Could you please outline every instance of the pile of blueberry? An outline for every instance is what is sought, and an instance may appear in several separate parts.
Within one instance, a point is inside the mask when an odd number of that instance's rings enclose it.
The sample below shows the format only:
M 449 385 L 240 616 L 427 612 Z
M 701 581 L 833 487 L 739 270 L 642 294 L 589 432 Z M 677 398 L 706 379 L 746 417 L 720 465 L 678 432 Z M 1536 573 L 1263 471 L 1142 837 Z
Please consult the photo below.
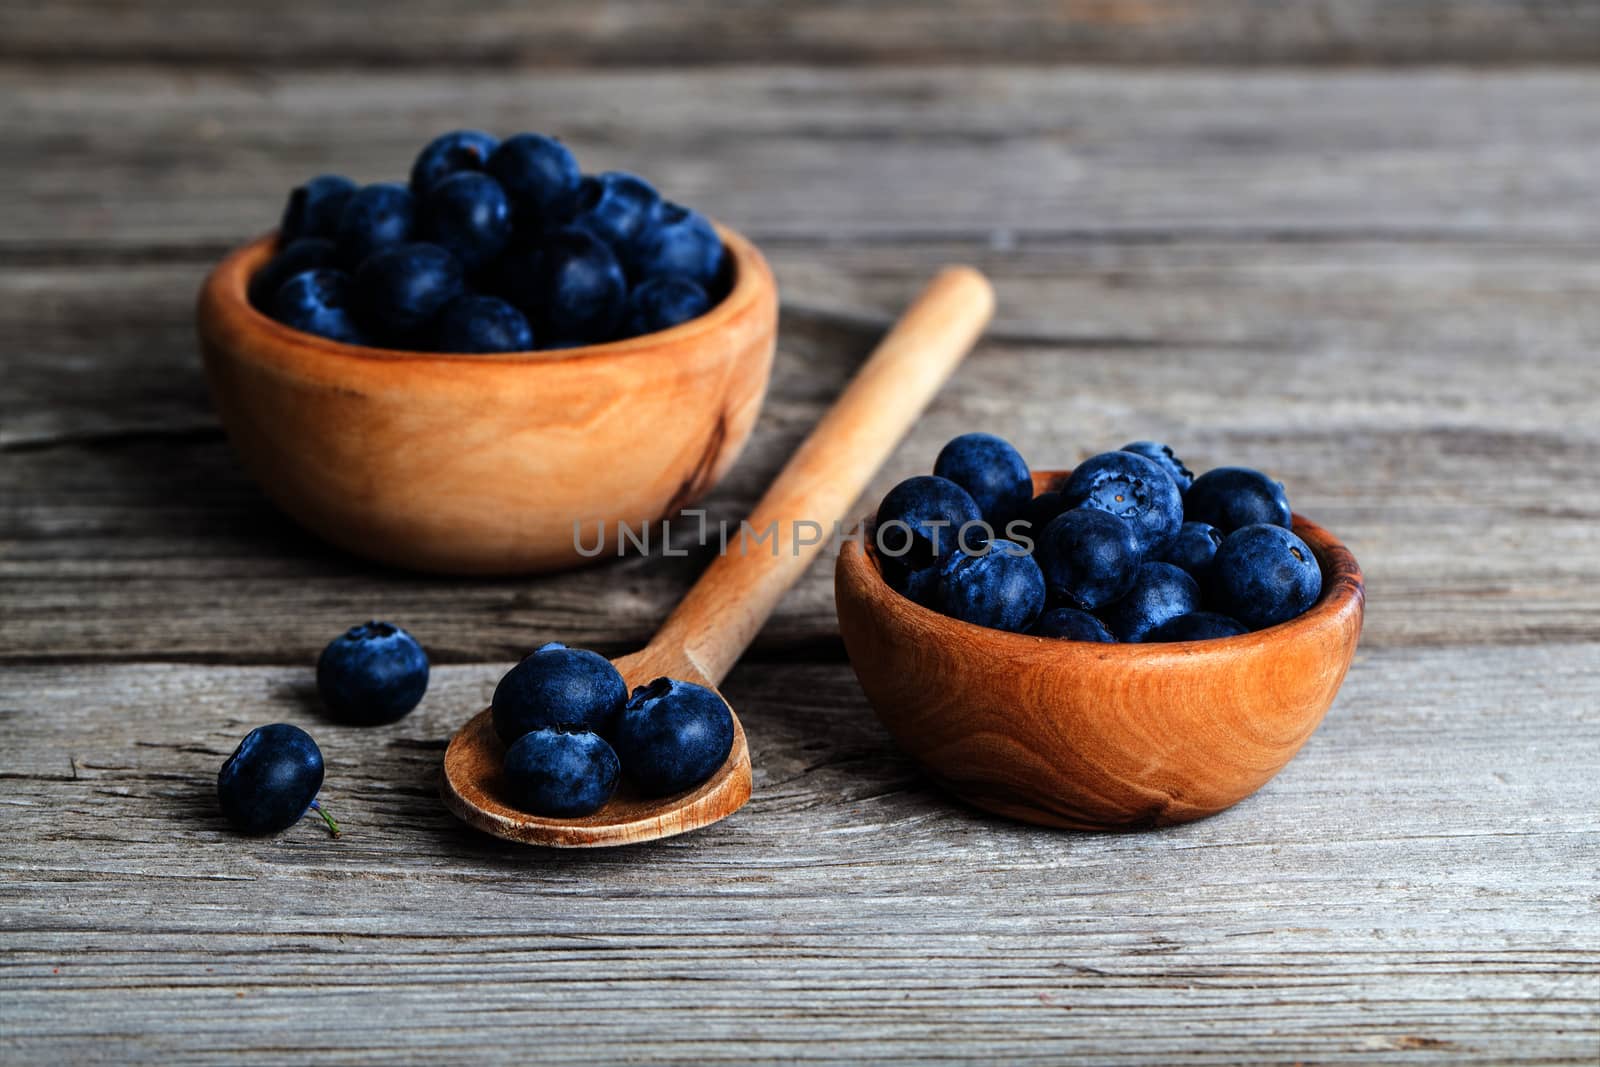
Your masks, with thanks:
M 663 677 L 628 693 L 623 677 L 607 659 L 595 653 L 550 642 L 529 655 L 500 680 L 492 701 L 493 724 L 507 747 L 502 768 L 513 805 L 536 815 L 565 818 L 580 817 L 598 811 L 611 797 L 624 773 L 640 794 L 656 798 L 688 790 L 708 779 L 727 759 L 734 740 L 733 715 L 715 690 Z
M 623 171 L 584 175 L 569 149 L 553 138 L 526 132 L 501 141 L 479 130 L 444 133 L 426 146 L 413 164 L 409 182 L 359 185 L 340 175 L 319 175 L 293 190 L 281 220 L 277 254 L 250 280 L 249 299 L 257 308 L 291 327 L 342 342 L 419 351 L 483 353 L 563 348 L 610 341 L 662 330 L 700 316 L 724 297 L 730 282 L 729 256 L 707 218 L 661 197 L 647 181 Z
M 628 694 L 624 681 L 610 662 L 594 653 L 547 643 L 503 676 L 492 699 L 495 731 L 509 747 L 504 759 L 505 783 L 515 805 L 537 815 L 572 818 L 593 813 L 610 800 L 624 771 L 642 795 L 666 796 L 703 783 L 726 759 L 734 742 L 732 713 L 712 689 L 661 678 Z M 294 825 L 310 810 L 316 810 L 336 837 L 340 828 L 317 800 L 324 778 L 323 754 L 311 736 L 296 726 L 279 722 L 252 730 L 222 766 L 217 782 L 222 813 L 236 830 L 251 834 L 275 833 Z M 429 680 L 427 654 L 407 631 L 386 622 L 371 622 L 349 629 L 325 648 L 317 664 L 317 687 L 330 716 L 353 726 L 396 722 L 420 704 Z
M 874 536 L 883 576 L 895 590 L 926 606 L 976 625 L 1046 637 L 1107 643 L 1188 641 L 1234 636 L 1291 620 L 1313 605 L 1323 586 L 1320 566 L 1308 546 L 1291 531 L 1291 510 L 1283 486 L 1258 470 L 1236 467 L 1217 468 L 1197 477 L 1162 443 L 1143 441 L 1084 460 L 1061 487 L 1034 496 L 1029 468 L 1015 448 L 999 437 L 975 432 L 954 438 L 939 453 L 933 475 L 913 477 L 894 487 L 879 505 Z

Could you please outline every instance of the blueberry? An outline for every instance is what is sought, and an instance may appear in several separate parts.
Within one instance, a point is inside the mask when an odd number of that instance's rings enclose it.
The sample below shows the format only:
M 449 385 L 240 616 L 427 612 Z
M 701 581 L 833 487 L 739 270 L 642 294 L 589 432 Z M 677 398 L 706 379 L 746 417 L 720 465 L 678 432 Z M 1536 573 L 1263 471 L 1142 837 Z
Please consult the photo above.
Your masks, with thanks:
M 1194 481 L 1194 475 L 1168 445 L 1152 441 L 1136 441 L 1123 446 L 1120 451 L 1141 455 L 1155 463 L 1171 477 L 1181 493 L 1186 493 Z
M 1099 454 L 1084 461 L 1073 472 L 1062 492 L 1069 506 L 1094 508 L 1121 518 L 1133 528 L 1140 551 L 1146 558 L 1159 559 L 1178 532 L 1184 518 L 1182 497 L 1172 479 L 1152 461 L 1134 453 L 1118 451 Z
M 434 138 L 416 158 L 410 173 L 410 190 L 420 198 L 441 181 L 458 172 L 482 172 L 499 143 L 495 137 L 481 130 L 454 130 Z
M 317 687 L 324 704 L 334 717 L 360 726 L 396 722 L 416 707 L 425 692 L 429 678 L 428 657 L 417 641 L 405 630 L 385 622 L 373 621 L 353 627 L 327 645 L 320 656 L 317 667 Z
M 509 201 L 498 183 L 488 175 L 464 170 L 435 183 L 422 200 L 418 216 L 418 229 L 424 239 L 450 251 L 467 271 L 473 271 L 487 265 L 501 253 L 511 239 L 512 225 Z
M 1199 582 L 1203 582 L 1210 568 L 1217 550 L 1223 540 L 1222 533 L 1208 523 L 1191 521 L 1183 523 L 1178 534 L 1163 557 L 1163 561 L 1174 564 L 1186 571 Z
M 571 152 L 557 140 L 539 134 L 525 133 L 506 139 L 489 158 L 487 170 L 502 186 L 529 230 L 571 217 L 581 179 L 581 171 Z
M 534 348 L 534 336 L 525 316 L 514 306 L 496 297 L 470 293 L 459 296 L 444 307 L 435 324 L 435 346 L 438 351 L 453 353 L 487 353 L 528 351 Z
M 385 247 L 405 242 L 411 234 L 414 218 L 414 200 L 407 188 L 396 183 L 377 183 L 362 187 L 351 195 L 340 216 L 335 235 L 339 261 L 348 270 L 354 271 L 374 252 Z
M 649 279 L 635 287 L 628 295 L 623 330 L 624 336 L 638 336 L 667 329 L 699 317 L 709 310 L 710 302 L 706 293 L 699 285 L 685 277 L 670 275 Z
M 492 705 L 494 726 L 502 741 L 508 744 L 532 730 L 560 725 L 579 725 L 606 735 L 628 698 L 628 691 L 621 676 L 609 661 L 594 652 L 569 648 L 559 643 L 549 643 L 537 649 L 504 675 L 495 689 Z
M 312 806 L 324 780 L 324 761 L 317 744 L 306 732 L 290 724 L 279 723 L 255 728 L 246 736 L 222 766 L 218 778 L 218 797 L 222 812 L 233 828 L 243 833 L 255 835 L 275 833 L 294 825 Z M 330 819 L 329 828 L 337 829 Z
M 421 243 L 408 243 L 386 247 L 369 256 L 355 275 L 353 287 L 357 307 L 366 328 L 404 347 L 417 347 L 416 336 L 449 302 L 462 293 L 464 284 L 461 266 L 450 253 L 436 245 Z
M 1187 572 L 1171 564 L 1160 562 L 1144 563 L 1139 569 L 1134 585 L 1123 597 L 1101 608 L 1098 614 L 1111 632 L 1122 642 L 1141 642 L 1149 632 L 1174 618 L 1199 610 L 1201 598 L 1199 586 Z
M 293 328 L 348 344 L 367 344 L 367 339 L 351 314 L 352 282 L 348 275 L 334 269 L 322 268 L 302 272 L 287 280 L 273 297 L 269 310 L 271 317 Z
M 1319 563 L 1305 542 L 1284 527 L 1267 523 L 1242 527 L 1229 534 L 1218 551 L 1210 574 L 1209 591 L 1215 607 L 1255 630 L 1291 620 L 1313 605 L 1321 591 L 1322 579 Z
M 1243 527 L 1263 523 L 1288 528 L 1292 525 L 1291 509 L 1283 486 L 1260 471 L 1239 467 L 1224 467 L 1210 470 L 1196 478 L 1185 500 L 1186 519 L 1208 523 L 1225 535 Z
M 1087 508 L 1077 508 L 1064 512 L 1051 521 L 1037 537 L 1035 556 L 1041 567 L 1051 599 L 1061 605 L 1093 610 L 1124 595 L 1134 585 L 1141 557 L 1132 525 L 1106 512 Z
M 911 573 L 933 566 L 958 549 L 960 530 L 982 521 L 979 509 L 968 493 L 952 481 L 934 476 L 915 476 L 899 483 L 883 498 L 876 513 L 875 540 L 886 578 L 897 589 L 911 584 Z
M 1015 632 L 1026 630 L 1044 606 L 1045 583 L 1038 564 L 1022 547 L 1008 540 L 997 538 L 986 544 L 979 555 L 958 551 L 946 558 L 941 566 L 935 599 L 938 610 L 947 615 L 979 626 Z
M 628 249 L 629 267 L 635 277 L 644 278 L 667 274 L 685 275 L 711 293 L 716 288 L 725 268 L 725 251 L 720 238 L 707 218 L 695 212 L 668 201 L 662 201 L 649 226 L 639 233 Z
M 1019 517 L 1014 522 L 1022 525 L 1007 524 L 1006 531 L 1008 537 L 1024 537 L 1036 542 L 1044 529 L 1048 524 L 1067 509 L 1066 501 L 1059 491 L 1052 490 L 1041 493 L 1025 505 Z
M 311 179 L 291 192 L 280 222 L 279 239 L 283 245 L 304 237 L 330 238 L 334 236 L 347 203 L 358 187 L 350 179 L 337 175 L 321 175 Z
M 626 296 L 626 281 L 621 268 L 607 244 L 582 230 L 564 229 L 549 236 L 543 246 L 510 266 L 513 289 L 512 298 L 537 324 L 546 347 L 603 342 L 616 336 Z
M 301 237 L 286 244 L 263 266 L 250 279 L 247 290 L 248 301 L 258 309 L 266 312 L 270 310 L 272 300 L 285 281 L 300 272 L 333 265 L 335 247 L 332 241 L 324 238 Z
M 1100 620 L 1090 613 L 1072 608 L 1052 608 L 1043 612 L 1027 632 L 1032 635 L 1066 640 L 1115 644 L 1116 639 Z
M 574 818 L 589 815 L 603 807 L 616 790 L 621 768 L 617 754 L 603 738 L 588 729 L 556 725 L 528 731 L 508 747 L 503 764 L 506 788 L 513 806 L 536 815 L 559 818 Z
M 1206 640 L 1236 636 L 1249 632 L 1248 628 L 1233 618 L 1215 612 L 1197 611 L 1173 618 L 1148 632 L 1143 640 L 1148 643 L 1155 643 Z
M 647 796 L 662 796 L 689 790 L 709 778 L 728 758 L 734 739 L 732 714 L 716 691 L 678 680 L 661 678 L 635 690 L 618 719 L 612 740 L 628 776 Z
M 966 490 L 977 504 L 986 522 L 997 531 L 1003 531 L 1007 523 L 1021 515 L 1033 497 L 1031 476 L 1027 464 L 1013 446 L 1000 437 L 985 433 L 966 433 L 948 441 L 938 454 L 933 473 L 956 483 Z
M 653 224 L 661 197 L 650 184 L 637 176 L 624 172 L 612 171 L 583 178 L 577 193 L 572 224 L 591 232 L 616 248 L 628 247 Z

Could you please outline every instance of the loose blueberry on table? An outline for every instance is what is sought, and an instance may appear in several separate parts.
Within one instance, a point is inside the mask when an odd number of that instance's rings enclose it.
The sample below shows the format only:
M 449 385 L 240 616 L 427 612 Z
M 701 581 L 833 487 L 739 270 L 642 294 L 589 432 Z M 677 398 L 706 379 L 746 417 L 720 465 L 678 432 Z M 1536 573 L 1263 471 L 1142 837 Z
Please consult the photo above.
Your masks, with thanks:
M 1322 590 L 1321 566 L 1307 544 L 1291 531 L 1292 515 L 1283 485 L 1257 470 L 1225 466 L 1196 477 L 1168 445 L 1143 440 L 1084 460 L 1059 486 L 1033 496 L 1031 474 L 1014 447 L 991 434 L 973 433 L 954 438 L 939 453 L 932 476 L 915 476 L 893 487 L 880 504 L 871 533 L 873 555 L 888 586 L 915 602 L 964 622 L 1041 638 L 1102 643 L 1202 641 L 1236 636 L 1294 619 L 1314 604 Z
M 435 137 L 416 158 L 407 184 L 384 182 L 361 186 L 339 175 L 316 176 L 292 191 L 281 221 L 277 253 L 250 279 L 248 297 L 254 306 L 295 329 L 351 344 L 470 354 L 555 349 L 607 342 L 664 330 L 703 315 L 725 297 L 730 287 L 730 259 L 715 229 L 703 215 L 663 198 L 644 178 L 615 170 L 587 176 L 560 141 L 538 134 L 520 134 L 501 141 L 480 130 L 457 130 Z
M 708 779 L 728 758 L 734 739 L 733 715 L 716 691 L 683 681 L 661 678 L 628 694 L 623 679 L 610 662 L 595 653 L 550 642 L 529 655 L 500 680 L 491 705 L 496 732 L 508 747 L 502 763 L 507 798 L 518 809 L 549 818 L 575 818 L 592 814 L 608 802 L 624 777 L 638 794 L 649 797 L 665 796 L 691 789 Z
M 317 744 L 306 732 L 290 724 L 279 723 L 258 727 L 247 734 L 223 765 L 218 776 L 218 800 L 224 816 L 236 831 L 257 836 L 279 832 L 297 823 L 308 810 L 316 809 L 335 838 L 340 834 L 338 825 L 316 800 L 324 778 L 324 761 Z
M 325 707 L 334 718 L 355 725 L 389 724 L 407 715 L 420 703 L 429 682 L 429 660 L 418 642 L 403 629 L 386 622 L 372 621 L 351 628 L 328 644 L 319 657 L 316 674 L 318 691 Z

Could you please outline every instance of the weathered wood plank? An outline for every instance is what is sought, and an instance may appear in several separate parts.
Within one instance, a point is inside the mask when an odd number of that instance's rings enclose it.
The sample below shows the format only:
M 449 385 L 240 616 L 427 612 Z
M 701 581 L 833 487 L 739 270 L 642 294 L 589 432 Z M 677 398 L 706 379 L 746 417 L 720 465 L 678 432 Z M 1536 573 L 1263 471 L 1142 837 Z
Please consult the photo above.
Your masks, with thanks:
M 1299 507 L 1345 537 L 1366 565 L 1370 584 L 1369 646 L 1600 639 L 1594 590 L 1600 582 L 1600 434 L 1592 416 L 1600 369 L 1591 354 L 1600 335 L 1599 270 L 1586 248 L 1472 245 L 1170 243 L 1032 246 L 1005 252 L 939 244 L 817 250 L 777 243 L 772 248 L 788 308 L 769 404 L 747 455 L 709 503 L 713 515 L 738 520 L 835 393 L 897 307 L 941 260 L 972 257 L 997 279 L 1001 305 L 995 328 L 876 481 L 870 500 L 900 477 L 927 470 L 944 439 L 975 427 L 1009 435 L 1042 467 L 1148 435 L 1177 441 L 1195 464 L 1261 464 L 1285 479 Z M 116 657 L 306 663 L 331 634 L 372 613 L 412 627 L 444 662 L 510 658 L 543 638 L 621 649 L 644 641 L 705 561 L 654 557 L 542 580 L 460 582 L 407 578 L 331 554 L 281 520 L 237 470 L 211 416 L 190 333 L 191 300 L 203 263 L 0 269 L 0 345 L 11 364 L 0 412 L 0 656 L 12 659 Z M 829 566 L 819 564 L 789 596 L 756 648 L 768 658 L 824 648 L 836 656 Z
M 889 237 L 1017 243 L 1054 235 L 1112 239 L 1183 235 L 1321 240 L 1356 237 L 1517 239 L 1591 244 L 1600 234 L 1592 178 L 1600 169 L 1600 74 L 1588 71 L 1494 72 L 1127 71 L 1092 69 L 733 70 L 692 72 L 310 74 L 292 79 L 129 69 L 64 71 L 0 65 L 0 136 L 8 146 L 0 186 L 0 254 L 36 263 L 47 254 L 97 262 L 129 249 L 215 252 L 275 223 L 288 188 L 310 174 L 337 168 L 365 181 L 403 176 L 421 142 L 440 130 L 471 123 L 506 132 L 534 126 L 564 136 L 591 169 L 637 168 L 675 197 L 718 214 L 756 237 L 837 244 Z
M 386 1049 L 405 1059 L 523 1060 L 534 1042 L 542 1060 L 900 1062 L 981 1055 L 1032 1064 L 1077 1055 L 1098 1062 L 1591 1062 L 1600 1040 L 1594 1006 L 1600 971 L 1595 935 L 1600 839 L 1600 645 L 1368 652 L 1310 745 L 1261 795 L 1210 821 L 1152 835 L 1070 835 L 1007 824 L 945 803 L 893 749 L 843 664 L 740 668 L 725 687 L 751 733 L 756 797 L 734 818 L 689 838 L 591 855 L 534 853 L 464 831 L 433 795 L 442 739 L 491 691 L 496 667 L 443 668 L 422 708 L 395 727 L 366 731 L 326 724 L 305 704 L 310 669 L 152 666 L 10 669 L 0 676 L 0 801 L 8 815 L 0 853 L 0 1046 L 12 1061 L 354 1060 Z M 348 830 L 334 842 L 308 822 L 275 839 L 238 840 L 213 810 L 214 768 L 248 726 L 280 718 L 308 726 L 329 756 L 326 798 Z
M 436 5 L 417 0 L 398 0 L 381 6 L 288 0 L 272 4 L 169 2 L 156 9 L 104 0 L 60 0 L 41 6 L 11 0 L 0 8 L 0 57 L 57 60 L 310 66 L 331 64 L 524 67 L 621 64 L 972 62 L 1031 63 L 1070 61 L 1222 63 L 1253 62 L 1485 62 L 1595 59 L 1600 53 L 1600 16 L 1592 5 L 1551 0 L 1198 0 L 1061 0 L 1019 3 L 966 0 L 929 5 L 904 0 L 812 3 L 612 2 L 597 4 L 565 0 L 528 5 L 502 0 Z

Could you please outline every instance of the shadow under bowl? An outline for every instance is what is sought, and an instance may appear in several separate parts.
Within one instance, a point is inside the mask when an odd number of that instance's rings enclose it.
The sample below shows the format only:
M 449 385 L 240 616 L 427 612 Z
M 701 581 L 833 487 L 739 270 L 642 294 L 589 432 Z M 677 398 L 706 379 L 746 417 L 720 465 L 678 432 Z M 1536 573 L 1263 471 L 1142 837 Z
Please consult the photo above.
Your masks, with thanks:
M 1292 527 L 1314 552 L 1323 571 L 1323 590 L 1314 605 L 1294 620 L 1234 638 L 1162 644 L 1098 644 L 1029 636 L 979 627 L 940 614 L 899 595 L 884 582 L 872 546 L 845 542 L 835 568 L 836 605 L 841 635 L 863 691 L 894 739 L 946 788 L 978 808 L 1032 823 L 1083 830 L 1136 830 L 1193 821 L 1226 809 L 1260 789 L 1297 753 L 1330 708 L 1355 654 L 1364 612 L 1363 575 L 1353 555 L 1325 529 L 1297 515 Z M 1036 492 L 1061 484 L 1063 472 L 1035 472 Z
M 752 431 L 766 390 L 775 346 L 778 299 L 772 272 L 756 247 L 734 231 L 718 226 L 734 267 L 730 293 L 705 315 L 668 330 L 610 343 L 569 349 L 486 355 L 422 353 L 341 344 L 286 327 L 249 305 L 247 281 L 272 255 L 275 235 L 263 237 L 229 254 L 209 275 L 200 293 L 196 320 L 213 401 L 245 469 L 279 507 L 321 538 L 360 556 L 414 570 L 467 575 L 508 575 L 563 569 L 617 554 L 618 523 L 634 529 L 679 511 L 709 491 L 733 464 Z

